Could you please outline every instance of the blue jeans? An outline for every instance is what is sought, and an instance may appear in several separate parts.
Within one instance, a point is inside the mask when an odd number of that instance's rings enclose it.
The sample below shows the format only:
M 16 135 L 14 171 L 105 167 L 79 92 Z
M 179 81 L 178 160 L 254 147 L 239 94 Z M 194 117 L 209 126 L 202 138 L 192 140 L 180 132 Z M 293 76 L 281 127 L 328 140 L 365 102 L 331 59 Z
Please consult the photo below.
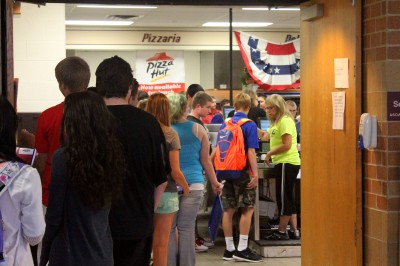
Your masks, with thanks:
M 184 266 L 195 266 L 195 223 L 197 215 L 203 196 L 203 190 L 192 190 L 188 196 L 179 195 L 179 211 L 175 215 L 171 230 L 168 246 L 168 266 L 175 266 L 179 265 Z M 176 230 L 178 230 L 178 244 L 176 240 Z

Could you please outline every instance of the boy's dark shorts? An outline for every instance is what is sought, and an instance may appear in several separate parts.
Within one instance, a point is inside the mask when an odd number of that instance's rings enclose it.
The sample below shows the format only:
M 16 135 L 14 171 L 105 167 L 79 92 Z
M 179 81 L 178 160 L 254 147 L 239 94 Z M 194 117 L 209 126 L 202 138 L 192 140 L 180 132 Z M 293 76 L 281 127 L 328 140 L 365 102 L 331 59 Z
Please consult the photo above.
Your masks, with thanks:
M 252 189 L 246 189 L 247 185 L 250 181 L 250 177 L 247 171 L 242 171 L 242 175 L 239 179 L 233 180 L 226 180 L 223 188 L 222 197 L 222 204 L 224 209 L 228 209 L 233 208 L 233 209 L 247 207 L 253 207 L 255 203 L 256 191 L 257 187 Z

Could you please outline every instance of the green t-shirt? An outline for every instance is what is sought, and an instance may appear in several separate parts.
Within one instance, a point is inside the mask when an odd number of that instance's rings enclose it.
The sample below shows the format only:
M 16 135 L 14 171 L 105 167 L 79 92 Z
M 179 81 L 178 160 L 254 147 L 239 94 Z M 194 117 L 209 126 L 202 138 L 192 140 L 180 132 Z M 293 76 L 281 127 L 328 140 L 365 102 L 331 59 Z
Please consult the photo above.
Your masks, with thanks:
M 300 165 L 300 159 L 299 154 L 297 148 L 297 134 L 295 124 L 292 118 L 286 115 L 281 118 L 281 119 L 277 124 L 271 125 L 268 129 L 270 136 L 270 149 L 273 150 L 282 143 L 282 137 L 285 133 L 291 135 L 292 139 L 292 144 L 290 149 L 282 153 L 275 155 L 271 155 L 273 164 L 284 163 L 289 163 L 295 165 Z

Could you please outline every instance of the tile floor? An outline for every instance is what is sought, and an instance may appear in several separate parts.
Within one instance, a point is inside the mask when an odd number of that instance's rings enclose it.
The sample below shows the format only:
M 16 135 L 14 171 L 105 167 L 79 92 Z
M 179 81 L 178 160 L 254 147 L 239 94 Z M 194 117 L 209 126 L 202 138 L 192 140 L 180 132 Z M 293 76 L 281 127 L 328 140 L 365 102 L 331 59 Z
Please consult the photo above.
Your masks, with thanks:
M 259 263 L 251 263 L 230 261 L 226 261 L 222 260 L 222 256 L 225 248 L 225 245 L 222 238 L 220 242 L 219 238 L 214 248 L 210 249 L 206 252 L 196 253 L 196 266 L 201 266 L 224 265 L 233 265 L 237 266 L 246 265 L 250 265 L 254 264 L 257 265 L 280 266 L 301 266 L 301 257 L 291 258 L 263 258 L 263 261 Z
M 253 263 L 230 261 L 226 261 L 222 260 L 222 256 L 224 252 L 225 248 L 225 241 L 221 232 L 220 232 L 217 239 L 215 243 L 215 247 L 205 252 L 200 253 L 196 253 L 196 266 L 202 266 L 225 265 L 233 265 L 237 266 L 246 265 L 257 265 L 280 266 L 301 266 L 301 257 L 289 258 L 263 258 L 263 261 L 259 263 Z M 198 229 L 201 236 L 208 239 L 207 219 L 209 218 L 202 216 L 198 221 Z

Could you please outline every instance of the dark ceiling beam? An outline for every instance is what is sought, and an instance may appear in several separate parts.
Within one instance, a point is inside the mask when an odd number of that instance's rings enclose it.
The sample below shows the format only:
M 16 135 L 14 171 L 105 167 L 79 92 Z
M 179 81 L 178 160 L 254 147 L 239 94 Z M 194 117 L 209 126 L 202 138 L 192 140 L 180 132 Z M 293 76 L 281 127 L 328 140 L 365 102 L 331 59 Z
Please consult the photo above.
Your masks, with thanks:
M 209 0 L 202 1 L 194 0 L 23 0 L 19 2 L 24 2 L 37 4 L 54 3 L 75 3 L 98 4 L 129 4 L 133 5 L 137 4 L 142 5 L 199 5 L 215 5 L 248 6 L 287 6 L 298 5 L 308 0 L 266 0 L 262 1 L 258 0 Z

